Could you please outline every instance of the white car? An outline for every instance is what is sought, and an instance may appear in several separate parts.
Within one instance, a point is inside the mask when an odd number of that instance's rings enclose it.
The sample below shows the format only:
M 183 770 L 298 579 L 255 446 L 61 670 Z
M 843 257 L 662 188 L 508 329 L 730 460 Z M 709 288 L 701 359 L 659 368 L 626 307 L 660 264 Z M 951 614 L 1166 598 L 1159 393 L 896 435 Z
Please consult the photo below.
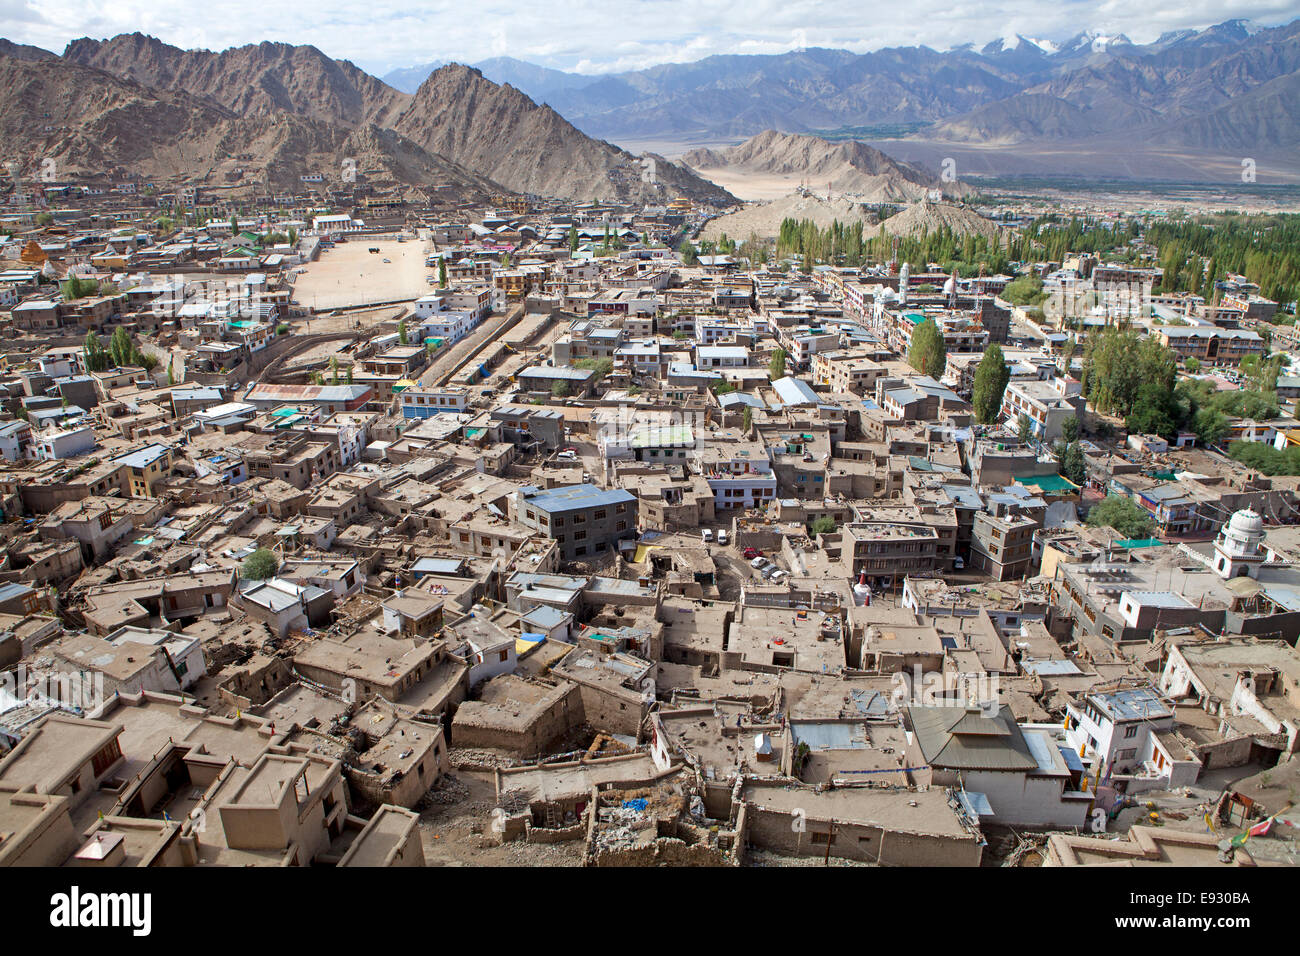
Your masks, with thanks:
M 719 530 L 717 534 L 717 540 L 718 544 L 724 546 L 728 544 L 728 532 L 725 530 Z
M 767 558 L 761 555 L 760 555 L 750 560 L 751 567 L 757 570 L 761 569 L 765 564 L 769 563 Z
M 779 568 L 773 572 L 770 579 L 775 583 L 780 583 L 788 576 L 786 571 Z
M 711 529 L 702 529 L 702 540 L 707 543 L 713 542 L 713 533 Z

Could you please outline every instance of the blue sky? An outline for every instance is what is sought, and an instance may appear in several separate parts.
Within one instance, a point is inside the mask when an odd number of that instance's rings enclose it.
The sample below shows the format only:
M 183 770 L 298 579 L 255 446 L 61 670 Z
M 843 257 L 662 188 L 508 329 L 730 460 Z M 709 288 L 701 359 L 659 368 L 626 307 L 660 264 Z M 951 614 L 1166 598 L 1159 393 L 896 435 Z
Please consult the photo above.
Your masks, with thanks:
M 504 54 L 554 68 L 590 73 L 637 69 L 670 62 L 686 62 L 721 53 L 779 53 L 801 46 L 832 47 L 864 52 L 887 46 L 927 45 L 941 50 L 969 42 L 977 45 L 1015 34 L 1058 41 L 1086 29 L 1125 34 L 1137 42 L 1148 42 L 1167 30 L 1202 27 L 1236 17 L 1271 26 L 1300 16 L 1298 0 L 1148 0 L 1137 7 L 1127 0 L 926 0 L 866 7 L 860 1 L 764 0 L 476 0 L 469 2 L 381 0 L 279 0 L 251 5 L 244 0 L 0 0 L 0 36 L 60 52 L 69 40 L 82 36 L 105 37 L 138 30 L 184 48 L 219 49 L 267 40 L 313 44 L 326 53 L 380 75 L 394 68 L 446 60 L 472 62 Z

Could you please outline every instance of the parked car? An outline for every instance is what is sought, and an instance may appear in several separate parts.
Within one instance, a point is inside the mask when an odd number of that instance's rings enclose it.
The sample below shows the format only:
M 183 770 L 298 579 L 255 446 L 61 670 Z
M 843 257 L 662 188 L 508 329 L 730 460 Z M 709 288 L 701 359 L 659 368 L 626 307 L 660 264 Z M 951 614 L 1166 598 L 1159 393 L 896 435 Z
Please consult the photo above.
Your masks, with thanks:
M 761 574 L 764 579 L 769 579 L 780 570 L 775 564 L 770 564 L 762 570 Z
M 759 554 L 750 561 L 751 566 L 755 569 L 761 569 L 768 561 L 765 557 Z
M 781 583 L 788 576 L 786 571 L 778 568 L 771 574 L 771 580 L 775 583 Z
M 713 531 L 707 528 L 702 530 L 702 540 L 707 543 L 711 543 L 713 540 Z
M 762 557 L 762 551 L 751 546 L 744 549 L 743 556 L 746 559 L 752 559 L 758 557 Z
M 726 546 L 729 540 L 727 530 L 719 530 L 717 534 L 717 540 L 719 545 Z

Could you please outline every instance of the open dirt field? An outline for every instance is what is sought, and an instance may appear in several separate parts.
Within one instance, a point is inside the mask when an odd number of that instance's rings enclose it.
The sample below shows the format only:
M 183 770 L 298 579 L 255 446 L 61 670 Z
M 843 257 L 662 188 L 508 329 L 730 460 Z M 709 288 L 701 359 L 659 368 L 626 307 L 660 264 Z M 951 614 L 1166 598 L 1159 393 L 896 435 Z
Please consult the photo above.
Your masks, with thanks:
M 294 289 L 294 301 L 318 311 L 370 303 L 417 298 L 432 290 L 426 278 L 437 273 L 423 264 L 431 248 L 425 239 L 405 241 L 353 238 L 344 243 L 323 251 L 318 260 L 307 265 L 306 272 L 298 276 Z M 377 246 L 381 251 L 374 255 L 366 250 Z
M 780 198 L 793 192 L 801 183 L 801 177 L 795 173 L 786 174 L 757 172 L 722 168 L 697 169 L 700 175 L 726 189 L 738 198 L 747 201 L 766 201 Z M 825 193 L 827 184 L 809 183 L 810 188 Z

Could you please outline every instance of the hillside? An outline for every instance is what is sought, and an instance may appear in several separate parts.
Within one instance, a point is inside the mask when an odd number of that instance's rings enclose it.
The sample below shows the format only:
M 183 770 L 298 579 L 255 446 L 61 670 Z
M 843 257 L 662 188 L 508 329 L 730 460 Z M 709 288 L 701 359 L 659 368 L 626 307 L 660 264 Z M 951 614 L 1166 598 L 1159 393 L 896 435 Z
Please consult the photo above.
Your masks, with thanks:
M 102 41 L 83 38 L 68 44 L 63 58 L 158 90 L 181 90 L 208 99 L 236 113 L 246 115 L 279 110 L 306 118 L 352 126 L 367 122 L 382 126 L 406 104 L 408 97 L 346 61 L 333 60 L 314 47 L 269 43 L 232 48 L 218 54 L 204 50 L 185 51 L 138 32 Z
M 820 228 L 829 227 L 835 220 L 847 224 L 861 221 L 869 233 L 877 221 L 876 212 L 863 204 L 843 198 L 829 200 L 818 196 L 801 194 L 797 192 L 771 202 L 750 204 L 737 211 L 712 219 L 701 233 L 702 238 L 717 240 L 723 233 L 734 239 L 743 240 L 753 236 L 766 239 L 775 238 L 778 234 L 782 221 L 789 218 L 801 221 L 809 218 Z
M 260 183 L 282 188 L 296 185 L 301 174 L 338 169 L 343 156 L 355 157 L 359 170 L 376 183 L 414 187 L 433 182 L 457 185 L 468 195 L 487 197 L 501 187 L 427 152 L 390 131 L 365 126 L 355 129 L 279 111 L 264 111 L 244 116 L 182 90 L 150 90 L 138 83 L 60 59 L 35 61 L 0 55 L 0 88 L 7 92 L 0 105 L 0 135 L 17 153 L 53 159 L 58 178 L 78 175 L 103 180 L 137 175 L 149 178 L 197 180 L 215 186 L 236 186 Z
M 222 183 L 268 175 L 277 183 L 290 184 L 302 173 L 338 170 L 344 158 L 353 159 L 371 181 L 418 187 L 449 184 L 480 192 L 514 191 L 570 199 L 665 201 L 685 196 L 730 206 L 734 196 L 657 155 L 642 159 L 581 133 L 548 106 L 540 106 L 513 86 L 495 84 L 473 69 L 453 64 L 433 72 L 413 94 L 403 93 L 345 61 L 333 60 L 314 47 L 265 42 L 222 51 L 183 50 L 137 32 L 105 40 L 79 39 L 69 44 L 58 64 L 91 72 L 82 74 L 92 91 L 110 78 L 133 89 L 135 109 L 146 112 L 177 101 L 192 109 L 215 111 L 206 129 L 201 122 L 174 140 L 166 123 L 161 137 L 148 133 L 132 144 L 125 128 L 113 130 L 104 158 L 130 154 L 143 172 Z M 102 120 L 92 99 L 83 115 L 68 114 L 69 135 Z M 72 155 L 95 150 L 92 139 L 66 145 Z M 16 54 L 30 60 L 33 48 L 21 48 Z
M 911 165 L 896 161 L 877 149 L 857 141 L 831 142 L 815 137 L 767 130 L 736 146 L 723 150 L 694 150 L 683 156 L 683 163 L 705 175 L 722 171 L 732 174 L 776 174 L 787 178 L 794 176 L 816 188 L 829 185 L 831 192 L 850 195 L 865 202 L 906 202 L 924 198 L 931 189 L 938 189 L 953 197 L 968 193 L 968 188 L 955 183 L 943 183 L 936 177 Z
M 913 204 L 902 211 L 884 220 L 881 226 L 887 234 L 916 237 L 926 234 L 934 234 L 944 227 L 958 236 L 974 235 L 992 238 L 1006 234 L 1006 229 L 964 207 L 947 203 L 933 203 L 924 201 Z
M 727 192 L 661 157 L 655 157 L 653 177 L 638 158 L 614 146 L 585 136 L 548 106 L 538 105 L 517 89 L 492 83 L 476 69 L 453 63 L 435 71 L 414 94 L 408 107 L 396 118 L 392 129 L 428 150 L 519 192 L 578 199 L 632 199 L 650 202 L 682 195 L 730 206 L 735 200 Z

